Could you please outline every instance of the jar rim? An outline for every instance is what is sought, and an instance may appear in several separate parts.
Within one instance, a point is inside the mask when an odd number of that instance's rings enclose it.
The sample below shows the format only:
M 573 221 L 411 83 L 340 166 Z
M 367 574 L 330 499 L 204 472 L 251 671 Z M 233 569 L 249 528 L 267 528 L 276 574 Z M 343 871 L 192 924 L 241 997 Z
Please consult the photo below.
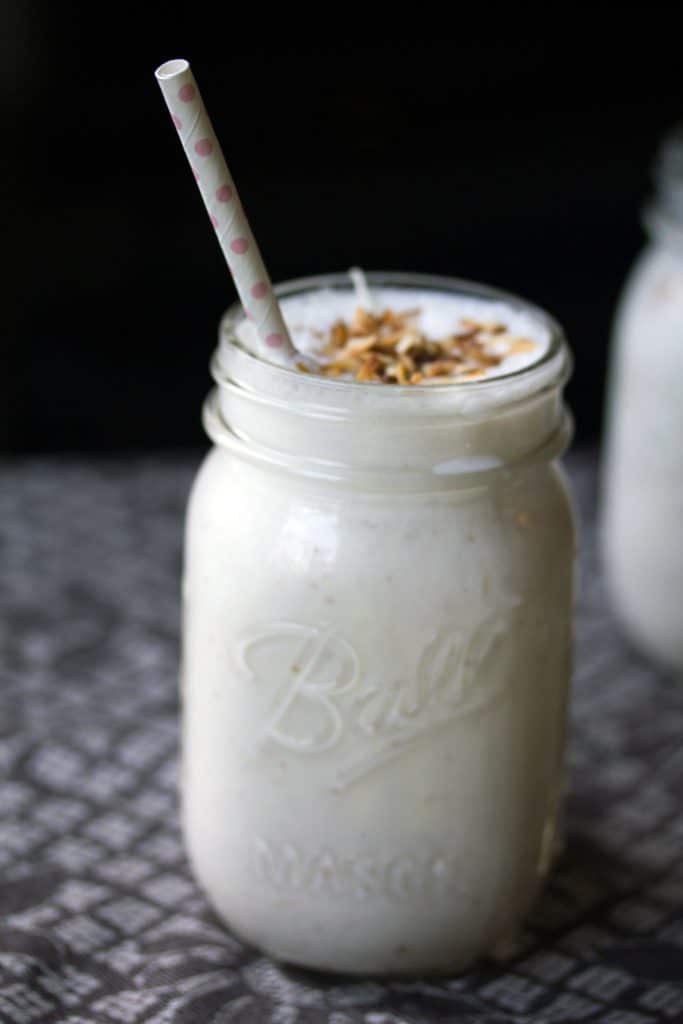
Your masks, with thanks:
M 248 351 L 236 337 L 236 327 L 246 318 L 240 301 L 232 304 L 222 316 L 219 326 L 219 347 L 212 361 L 212 374 L 219 385 L 230 380 L 219 358 L 221 344 L 226 341 L 230 344 L 231 356 L 249 372 L 249 368 L 271 375 L 274 382 L 305 381 L 307 392 L 327 397 L 357 394 L 373 394 L 373 400 L 392 401 L 400 398 L 404 402 L 407 395 L 419 396 L 422 402 L 429 395 L 430 403 L 438 396 L 487 395 L 511 382 L 532 381 L 537 374 L 545 382 L 548 368 L 563 355 L 557 376 L 569 375 L 570 365 L 568 345 L 561 325 L 543 308 L 516 294 L 491 286 L 461 278 L 412 272 L 368 271 L 365 275 L 369 285 L 412 288 L 442 292 L 504 303 L 531 316 L 548 332 L 549 342 L 547 349 L 538 359 L 524 367 L 481 380 L 443 382 L 438 385 L 405 385 L 379 386 L 375 383 L 344 380 L 302 373 L 294 368 L 272 363 Z M 348 271 L 297 278 L 280 283 L 273 290 L 278 299 L 324 288 L 354 290 Z

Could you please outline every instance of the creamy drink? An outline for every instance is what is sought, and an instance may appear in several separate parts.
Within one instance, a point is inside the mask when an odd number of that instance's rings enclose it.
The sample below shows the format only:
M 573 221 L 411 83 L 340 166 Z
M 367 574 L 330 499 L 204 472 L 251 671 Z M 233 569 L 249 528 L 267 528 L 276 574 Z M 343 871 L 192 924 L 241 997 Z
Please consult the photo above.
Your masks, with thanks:
M 683 673 L 683 387 L 683 133 L 683 129 L 663 146 L 658 168 L 659 193 L 646 218 L 651 240 L 636 264 L 622 298 L 615 323 L 610 372 L 610 393 L 604 485 L 603 545 L 611 594 L 619 616 L 637 644 L 664 664 Z
M 561 331 L 548 316 L 522 300 L 464 282 L 405 275 L 370 275 L 372 309 L 362 311 L 347 274 L 289 284 L 278 290 L 287 327 L 302 355 L 299 367 L 274 366 L 253 353 L 252 327 L 239 308 L 225 316 L 212 368 L 217 386 L 205 405 L 205 424 L 214 444 L 194 483 L 187 520 L 184 585 L 182 810 L 185 836 L 194 870 L 214 907 L 236 933 L 279 959 L 316 968 L 365 973 L 458 970 L 511 934 L 527 911 L 551 863 L 560 800 L 569 663 L 574 534 L 569 499 L 555 461 L 567 444 L 571 427 L 560 396 L 570 365 Z

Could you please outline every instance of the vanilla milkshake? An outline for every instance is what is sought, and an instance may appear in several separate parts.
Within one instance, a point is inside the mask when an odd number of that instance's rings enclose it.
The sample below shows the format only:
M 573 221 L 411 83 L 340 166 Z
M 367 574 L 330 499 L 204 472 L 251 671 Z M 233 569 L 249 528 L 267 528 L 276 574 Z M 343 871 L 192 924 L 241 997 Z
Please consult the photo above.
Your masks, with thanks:
M 408 275 L 370 275 L 371 310 L 361 310 L 347 274 L 283 285 L 279 291 L 284 318 L 302 363 L 286 369 L 257 357 L 251 325 L 237 308 L 225 316 L 212 368 L 217 385 L 205 406 L 205 424 L 214 444 L 194 483 L 187 519 L 184 585 L 182 814 L 193 870 L 216 910 L 237 934 L 277 958 L 309 967 L 358 973 L 457 970 L 491 949 L 519 926 L 551 864 L 560 801 L 570 649 L 574 531 L 567 491 L 555 461 L 569 442 L 570 423 L 560 395 L 570 367 L 562 332 L 546 314 L 520 299 L 464 282 Z
M 683 673 L 683 398 L 683 129 L 664 144 L 658 164 L 658 196 L 645 218 L 651 239 L 634 268 L 623 294 L 616 317 L 611 356 L 609 408 L 604 476 L 604 512 L 602 538 L 611 595 L 620 618 L 637 644 L 665 665 Z

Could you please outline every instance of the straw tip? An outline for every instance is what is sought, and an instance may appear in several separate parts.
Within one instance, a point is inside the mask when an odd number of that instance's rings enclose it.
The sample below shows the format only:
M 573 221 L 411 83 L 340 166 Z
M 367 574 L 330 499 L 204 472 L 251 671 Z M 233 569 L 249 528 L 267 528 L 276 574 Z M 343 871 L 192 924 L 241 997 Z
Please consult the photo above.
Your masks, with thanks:
M 190 66 L 188 61 L 184 59 L 175 59 L 166 62 L 159 66 L 155 71 L 155 75 L 158 80 L 166 80 L 188 71 Z

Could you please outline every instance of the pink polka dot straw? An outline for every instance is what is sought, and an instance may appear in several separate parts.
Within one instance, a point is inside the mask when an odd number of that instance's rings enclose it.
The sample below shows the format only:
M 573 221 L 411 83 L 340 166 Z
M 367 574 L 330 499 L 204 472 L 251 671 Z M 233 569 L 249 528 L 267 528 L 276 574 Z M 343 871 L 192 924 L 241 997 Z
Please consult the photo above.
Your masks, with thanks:
M 287 363 L 297 354 L 290 338 L 258 247 L 250 228 L 220 146 L 214 132 L 189 64 L 185 59 L 167 61 L 157 69 L 155 74 L 211 220 L 246 314 L 256 327 L 262 354 L 272 361 Z

